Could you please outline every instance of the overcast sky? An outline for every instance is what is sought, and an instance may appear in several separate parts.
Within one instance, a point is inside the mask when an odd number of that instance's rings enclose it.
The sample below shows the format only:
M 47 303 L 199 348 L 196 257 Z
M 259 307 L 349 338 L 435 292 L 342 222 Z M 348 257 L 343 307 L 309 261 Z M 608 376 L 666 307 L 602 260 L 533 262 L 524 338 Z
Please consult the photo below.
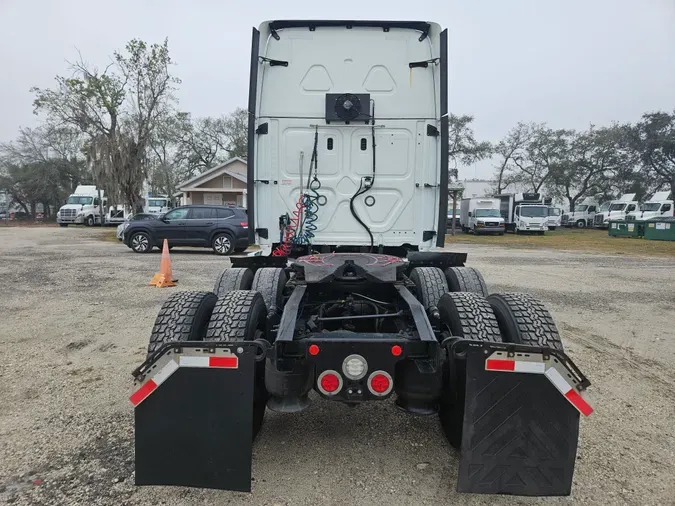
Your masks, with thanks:
M 644 111 L 675 108 L 675 0 L 388 0 L 382 1 L 258 0 L 251 2 L 188 0 L 0 0 L 0 141 L 12 140 L 20 126 L 34 126 L 40 120 L 32 114 L 31 86 L 50 87 L 55 75 L 67 73 L 66 59 L 76 60 L 78 48 L 88 62 L 102 65 L 132 37 L 159 43 L 168 35 L 172 57 L 178 64 L 173 72 L 183 80 L 179 95 L 181 108 L 197 116 L 217 116 L 247 104 L 250 29 L 266 19 L 395 19 L 436 21 L 449 29 L 450 112 L 475 115 L 475 131 L 481 140 L 497 141 L 518 121 L 548 122 L 552 127 L 585 128 L 590 124 L 636 120 Z M 461 171 L 463 177 L 488 177 L 492 171 L 488 162 Z

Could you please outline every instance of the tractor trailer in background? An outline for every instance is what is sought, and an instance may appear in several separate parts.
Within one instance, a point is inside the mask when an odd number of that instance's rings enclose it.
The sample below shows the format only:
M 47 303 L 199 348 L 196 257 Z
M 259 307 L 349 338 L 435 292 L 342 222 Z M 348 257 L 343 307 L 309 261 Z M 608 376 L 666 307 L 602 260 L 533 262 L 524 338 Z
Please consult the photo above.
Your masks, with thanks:
M 101 223 L 104 210 L 107 206 L 107 199 L 104 194 L 104 191 L 99 189 L 94 185 L 78 185 L 75 190 L 68 198 L 66 204 L 61 207 L 57 213 L 57 223 L 62 227 L 66 227 L 70 224 L 83 224 L 89 226 L 93 226 Z
M 638 221 L 647 220 L 653 218 L 670 217 L 674 217 L 674 202 L 670 197 L 672 192 L 666 191 L 661 192 L 657 192 L 646 202 L 640 206 L 639 210 L 633 211 L 627 214 L 626 220 L 631 221 Z
M 505 231 L 505 223 L 500 213 L 500 200 L 492 198 L 466 198 L 461 200 L 460 207 L 460 225 L 465 234 L 470 232 L 476 235 L 486 233 L 503 235 Z
M 598 212 L 594 217 L 594 228 L 608 229 L 610 220 L 620 220 L 625 219 L 628 214 L 637 210 L 639 203 L 634 200 L 636 195 L 635 193 L 631 193 L 627 194 L 623 194 L 619 199 L 603 204 Z
M 574 211 L 565 212 L 562 218 L 562 226 L 581 228 L 593 227 L 594 219 L 596 213 L 598 209 L 598 203 L 592 197 L 587 197 L 580 203 L 575 206 Z
M 522 233 L 536 233 L 542 235 L 548 230 L 548 210 L 551 199 L 544 199 L 540 193 L 519 193 L 515 194 L 501 194 L 494 197 L 500 201 L 500 212 L 505 222 L 505 229 L 507 232 Z

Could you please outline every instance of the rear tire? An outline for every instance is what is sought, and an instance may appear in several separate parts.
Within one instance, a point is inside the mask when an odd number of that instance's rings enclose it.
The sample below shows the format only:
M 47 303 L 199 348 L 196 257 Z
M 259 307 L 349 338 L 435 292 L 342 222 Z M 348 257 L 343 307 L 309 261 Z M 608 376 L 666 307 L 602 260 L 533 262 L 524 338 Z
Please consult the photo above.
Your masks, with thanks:
M 438 311 L 438 302 L 442 295 L 448 292 L 448 284 L 444 273 L 440 268 L 432 267 L 416 267 L 411 270 L 410 279 L 415 284 L 417 297 L 429 314 Z
M 262 295 L 258 292 L 243 290 L 234 290 L 219 298 L 213 310 L 206 333 L 205 341 L 223 342 L 250 341 L 265 337 L 266 321 L 266 308 Z M 265 360 L 256 363 L 253 409 L 253 439 L 255 439 L 263 424 L 268 395 L 265 386 Z
M 287 276 L 283 269 L 279 268 L 271 268 L 261 268 L 256 271 L 251 287 L 252 291 L 260 292 L 263 298 L 268 314 L 278 312 L 280 313 L 283 307 L 283 294 L 287 280 Z
M 234 290 L 250 290 L 253 280 L 253 272 L 247 268 L 225 268 L 216 281 L 213 291 L 219 298 L 225 295 L 225 294 Z
M 226 233 L 219 233 L 214 236 L 211 244 L 212 248 L 216 254 L 225 256 L 231 254 L 234 250 L 234 239 L 230 234 Z
M 469 267 L 449 267 L 444 272 L 450 292 L 470 292 L 479 294 L 483 296 L 487 297 L 488 291 L 486 284 L 483 277 L 477 269 Z
M 452 335 L 466 339 L 473 340 L 496 342 L 502 341 L 498 322 L 488 300 L 480 294 L 467 292 L 445 293 L 438 302 L 438 307 L 441 322 L 449 328 Z
M 448 327 L 453 336 L 471 340 L 498 342 L 502 341 L 497 320 L 487 300 L 479 294 L 464 292 L 443 294 L 439 302 L 440 322 Z M 446 364 L 443 371 L 443 390 L 439 405 L 439 418 L 448 442 L 455 448 L 460 449 L 462 438 L 466 381 L 466 364 L 462 361 L 455 361 L 456 366 L 453 370 Z
M 491 294 L 487 299 L 491 306 L 497 319 L 503 340 L 507 342 L 542 347 L 547 347 L 563 351 L 563 345 L 558 331 L 552 316 L 543 304 L 537 299 L 529 294 L 517 293 Z
M 131 248 L 135 253 L 147 253 L 151 251 L 153 247 L 151 242 L 150 237 L 147 233 L 143 232 L 138 232 L 131 237 L 129 241 Z
M 185 291 L 172 294 L 163 304 L 155 320 L 148 346 L 147 358 L 167 343 L 185 341 L 203 341 L 210 317 L 217 300 L 215 294 L 208 292 Z

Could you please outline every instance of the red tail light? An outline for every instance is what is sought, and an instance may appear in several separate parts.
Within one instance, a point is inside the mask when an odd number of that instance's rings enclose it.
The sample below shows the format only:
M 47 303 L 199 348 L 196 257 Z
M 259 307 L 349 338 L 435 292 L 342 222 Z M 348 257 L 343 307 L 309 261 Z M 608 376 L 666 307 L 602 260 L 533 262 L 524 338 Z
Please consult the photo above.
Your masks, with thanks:
M 392 355 L 397 357 L 401 355 L 402 353 L 402 347 L 398 345 L 393 345 L 391 349 L 391 351 Z
M 244 228 L 248 228 L 248 223 L 246 222 L 240 222 L 240 226 L 242 226 Z
M 337 394 L 341 390 L 343 383 L 342 377 L 335 371 L 330 370 L 326 370 L 319 375 L 317 382 L 317 387 L 319 391 L 325 395 L 333 395 Z
M 320 349 L 318 345 L 314 344 L 313 344 L 309 346 L 308 351 L 310 355 L 315 356 L 320 352 Z
M 393 381 L 390 375 L 384 371 L 375 371 L 368 377 L 368 387 L 371 393 L 376 396 L 384 396 L 389 394 L 393 388 Z

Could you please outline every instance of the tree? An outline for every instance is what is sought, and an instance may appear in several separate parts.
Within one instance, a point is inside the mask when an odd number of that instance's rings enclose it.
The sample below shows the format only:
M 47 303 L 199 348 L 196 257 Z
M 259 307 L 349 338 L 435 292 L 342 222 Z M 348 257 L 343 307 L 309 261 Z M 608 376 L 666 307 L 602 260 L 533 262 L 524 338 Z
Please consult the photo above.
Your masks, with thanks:
M 52 208 L 58 208 L 66 197 L 87 175 L 85 160 L 82 150 L 82 136 L 77 130 L 65 127 L 55 127 L 51 125 L 43 125 L 35 129 L 25 128 L 20 129 L 18 138 L 12 142 L 0 144 L 0 160 L 4 169 L 0 183 L 0 188 L 8 192 L 13 200 L 23 208 L 25 212 L 34 214 L 38 203 L 43 205 L 45 215 L 49 216 Z
M 475 117 L 468 115 L 458 116 L 451 114 L 449 117 L 449 160 L 451 165 L 450 172 L 450 179 L 456 179 L 458 176 L 458 164 L 469 165 L 486 158 L 490 156 L 492 152 L 492 145 L 488 142 L 478 142 L 475 138 L 474 130 L 470 127 Z
M 56 89 L 31 89 L 36 96 L 34 104 L 36 114 L 44 111 L 52 124 L 69 125 L 78 128 L 86 137 L 87 156 L 97 185 L 104 187 L 113 202 L 119 197 L 135 209 L 141 208 L 142 185 L 147 176 L 147 150 L 156 125 L 160 119 L 171 111 L 174 87 L 180 81 L 170 74 L 169 69 L 172 61 L 169 55 L 168 40 L 161 44 L 148 45 L 142 41 L 135 39 L 126 44 L 126 55 L 115 51 L 112 61 L 101 71 L 81 60 L 70 66 L 73 72 L 72 78 L 56 76 Z
M 561 195 L 568 200 L 570 208 L 573 211 L 578 200 L 586 197 L 606 193 L 612 180 L 613 175 L 620 173 L 621 169 L 632 164 L 631 154 L 627 149 L 626 137 L 627 133 L 627 126 L 613 125 L 609 127 L 598 128 L 592 127 L 586 132 L 575 132 L 571 131 L 561 140 L 565 143 L 561 146 L 562 157 L 551 166 L 551 182 L 558 190 Z
M 675 109 L 672 114 L 664 112 L 645 113 L 632 130 L 631 135 L 631 148 L 639 158 L 645 171 L 651 174 L 653 178 L 651 187 L 669 187 L 675 196 Z
M 495 176 L 496 182 L 493 194 L 500 194 L 507 187 L 511 184 L 516 182 L 517 178 L 517 166 L 515 162 L 524 158 L 526 149 L 531 139 L 536 126 L 532 123 L 527 124 L 520 122 L 508 132 L 505 138 L 500 141 L 494 148 L 494 154 L 499 156 L 499 163 L 495 166 L 496 172 Z
M 185 160 L 186 168 L 186 177 L 189 178 L 231 158 L 236 157 L 246 158 L 247 152 L 247 143 L 248 113 L 245 109 L 237 108 L 232 114 L 218 118 L 205 117 L 191 121 L 187 118 L 188 124 L 181 129 L 182 135 L 180 140 L 181 148 L 181 157 Z
M 517 152 L 513 157 L 513 162 L 520 172 L 513 177 L 534 193 L 538 193 L 551 177 L 551 166 L 558 165 L 565 154 L 565 149 L 567 148 L 566 139 L 569 134 L 567 130 L 553 130 L 543 125 L 531 125 L 525 148 Z

